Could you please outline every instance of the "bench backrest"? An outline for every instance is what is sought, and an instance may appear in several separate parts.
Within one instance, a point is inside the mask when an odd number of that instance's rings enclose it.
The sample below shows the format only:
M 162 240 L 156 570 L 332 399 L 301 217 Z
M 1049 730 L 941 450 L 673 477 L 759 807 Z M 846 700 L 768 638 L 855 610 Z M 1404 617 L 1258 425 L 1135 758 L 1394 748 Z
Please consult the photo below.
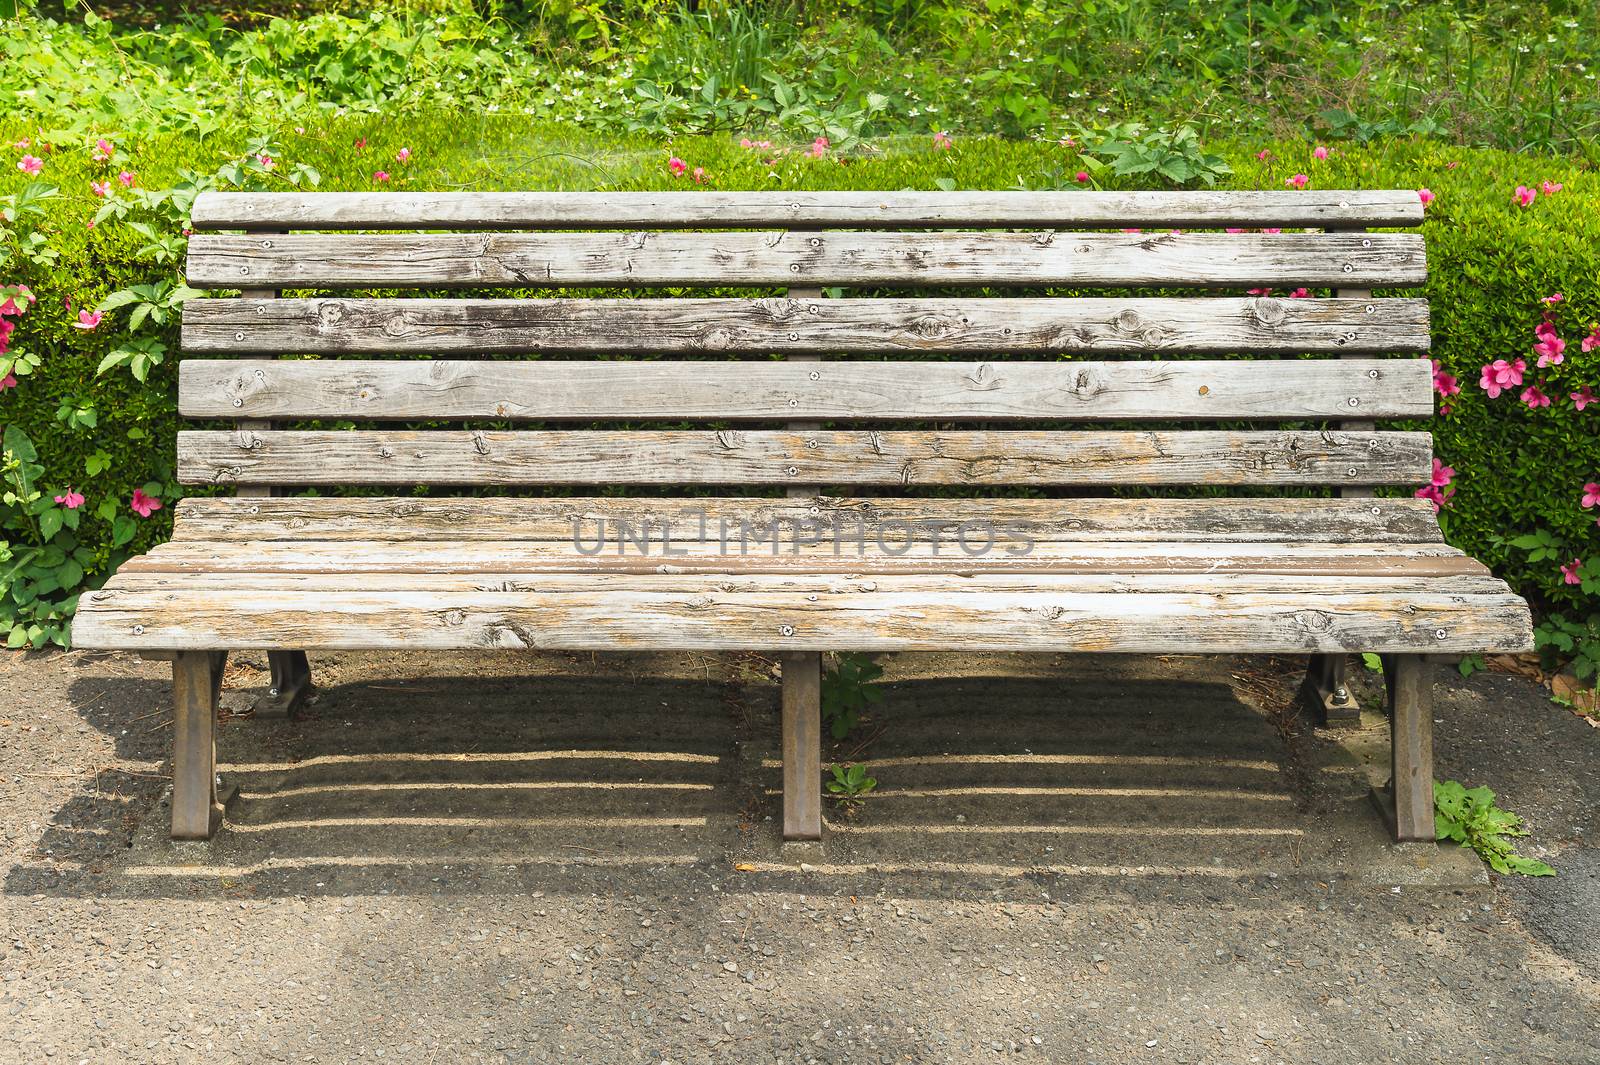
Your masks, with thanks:
M 1366 229 L 1416 225 L 1423 214 L 1414 191 L 1152 193 L 205 193 L 194 204 L 188 281 L 245 295 L 190 301 L 183 310 L 180 409 L 189 418 L 238 420 L 239 428 L 181 433 L 178 476 L 185 482 L 248 485 L 884 486 L 1421 485 L 1431 477 L 1429 434 L 1371 429 L 1366 420 L 1432 414 L 1427 303 L 1369 294 L 1425 281 L 1422 236 Z M 466 422 L 462 429 L 274 429 L 272 421 Z M 659 288 L 750 289 L 739 298 L 661 292 L 619 300 L 552 291 Z M 535 289 L 542 298 L 413 298 L 441 289 Z M 1191 290 L 1181 295 L 1050 295 L 1091 288 Z M 275 299 L 283 289 L 332 293 Z

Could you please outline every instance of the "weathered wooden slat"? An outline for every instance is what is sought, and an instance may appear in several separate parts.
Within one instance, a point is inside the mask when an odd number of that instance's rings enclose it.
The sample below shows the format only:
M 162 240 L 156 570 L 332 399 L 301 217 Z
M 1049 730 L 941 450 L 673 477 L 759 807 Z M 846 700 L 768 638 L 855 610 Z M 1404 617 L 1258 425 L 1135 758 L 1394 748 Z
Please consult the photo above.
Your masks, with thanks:
M 514 485 L 591 484 L 1087 485 L 1124 484 L 1176 485 L 1417 484 L 1431 476 L 1431 436 L 1418 432 L 1030 431 L 623 431 L 359 431 L 179 432 L 178 475 L 183 483 L 333 485 L 359 484 Z
M 265 228 L 317 229 L 728 228 L 780 225 L 804 228 L 866 227 L 1059 227 L 1082 226 L 1303 227 L 1404 226 L 1422 223 L 1422 206 L 1413 190 L 1310 190 L 1298 191 L 1104 192 L 710 192 L 680 193 L 644 192 L 202 193 L 193 204 L 192 221 L 196 229 Z
M 1245 361 L 1117 362 L 905 362 L 419 361 L 189 360 L 180 365 L 179 411 L 187 417 L 329 418 L 358 420 L 473 419 L 550 420 L 607 419 L 872 419 L 985 420 L 1327 419 L 1359 410 L 1373 417 L 1424 417 L 1432 412 L 1431 368 L 1426 360 L 1286 360 L 1269 367 Z
M 1427 351 L 1429 344 L 1428 304 L 1421 299 L 1290 299 L 1270 297 L 1204 298 L 732 299 L 728 298 L 550 299 L 214 299 L 190 301 L 183 309 L 182 340 L 190 353 L 389 354 L 664 354 L 1117 353 L 1374 353 Z
M 1037 541 L 1147 541 L 1442 542 L 1442 535 L 1429 502 L 1407 497 L 1355 501 L 1325 498 L 982 498 L 839 498 L 823 496 L 797 500 L 763 498 L 469 497 L 419 498 L 328 497 L 239 500 L 222 497 L 194 497 L 176 503 L 174 535 L 177 540 L 400 540 L 404 541 L 537 540 L 571 541 L 575 528 L 590 538 L 603 524 L 613 538 L 620 528 L 628 538 L 692 540 L 715 536 L 724 521 L 730 527 L 780 524 L 788 530 L 818 522 L 855 530 L 874 540 L 952 539 L 965 522 L 986 522 L 1019 530 Z
M 87 648 L 174 649 L 209 647 L 669 649 L 1114 651 L 1140 653 L 1306 652 L 1378 648 L 1378 652 L 1520 650 L 1532 645 L 1527 605 L 1513 595 L 1470 597 L 1419 594 L 1398 605 L 1393 594 L 1305 595 L 1103 595 L 1072 593 L 887 593 L 834 598 L 780 593 L 610 594 L 531 595 L 519 592 L 424 593 L 371 591 L 350 593 L 230 592 L 152 593 L 103 590 L 90 594 L 74 625 L 77 643 Z
M 1483 565 L 1445 544 L 1149 543 L 1033 543 L 1000 529 L 980 528 L 955 541 L 881 544 L 846 533 L 837 539 L 824 529 L 800 538 L 763 531 L 708 541 L 636 543 L 585 535 L 574 541 L 432 541 L 419 545 L 392 540 L 323 542 L 257 541 L 171 541 L 125 563 L 126 572 L 187 572 L 458 573 L 537 572 L 732 573 L 773 572 L 856 574 L 877 573 L 1059 572 L 1064 573 L 1230 573 L 1437 576 L 1487 574 Z
M 790 593 L 834 596 L 886 592 L 1033 592 L 1231 594 L 1302 593 L 1308 595 L 1390 592 L 1400 601 L 1413 594 L 1498 595 L 1509 591 L 1504 581 L 1481 573 L 1415 576 L 1404 574 L 1330 576 L 1316 573 L 1200 572 L 1161 573 L 1047 572 L 1008 573 L 982 570 L 958 572 L 947 569 L 940 572 L 867 573 L 747 572 L 725 573 L 637 572 L 603 569 L 581 572 L 385 572 L 382 585 L 386 590 L 424 592 L 515 591 L 544 594 L 632 592 L 671 593 Z M 371 590 L 375 578 L 368 572 L 264 572 L 229 568 L 218 570 L 132 568 L 120 571 L 104 585 L 109 590 L 153 592 L 234 591 L 244 595 L 257 590 L 351 592 Z
M 743 232 L 671 232 L 587 233 L 194 235 L 189 242 L 187 274 L 191 284 L 216 287 L 350 288 L 719 285 L 1163 285 L 1205 287 L 1366 285 L 1392 287 L 1422 284 L 1426 279 L 1423 237 L 1414 233 L 1326 234 L 1105 233 L 1101 232 Z

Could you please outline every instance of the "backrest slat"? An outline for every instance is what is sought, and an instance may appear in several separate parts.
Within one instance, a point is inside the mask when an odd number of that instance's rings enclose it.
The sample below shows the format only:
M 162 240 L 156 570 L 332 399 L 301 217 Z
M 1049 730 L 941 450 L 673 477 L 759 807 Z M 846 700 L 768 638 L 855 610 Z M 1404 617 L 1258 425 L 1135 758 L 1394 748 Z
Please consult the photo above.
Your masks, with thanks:
M 388 354 L 419 349 L 438 354 L 627 353 L 1023 353 L 1327 353 L 1422 352 L 1429 347 L 1427 302 L 1418 299 L 1218 298 L 738 299 L 282 299 L 264 302 L 241 299 L 196 300 L 186 305 L 182 333 L 185 351 L 200 353 Z
M 776 225 L 795 228 L 1172 227 L 1377 227 L 1418 225 L 1423 220 L 1423 206 L 1413 190 L 1309 190 L 1305 191 L 1043 192 L 759 192 L 575 192 L 205 193 L 195 202 L 191 220 L 197 230 L 241 228 L 328 229 L 753 228 Z
M 286 236 L 195 234 L 189 243 L 188 274 L 192 285 L 300 288 L 635 286 L 947 285 L 1070 286 L 1150 285 L 1219 288 L 1262 286 L 1420 285 L 1426 278 L 1422 237 L 1409 233 L 1288 233 L 1276 234 L 1040 232 L 659 232 L 293 234 Z
M 1416 484 L 1431 476 L 1431 437 L 1425 433 L 1234 432 L 1212 431 L 1132 432 L 817 430 L 813 431 L 593 430 L 527 431 L 361 431 L 179 432 L 178 479 L 189 484 L 410 485 L 706 484 L 711 485 L 1207 485 Z
M 1431 413 L 1431 367 L 1427 360 L 1286 360 L 1265 377 L 1261 365 L 1247 361 L 1007 362 L 801 362 L 325 360 L 310 361 L 188 360 L 180 365 L 180 413 L 195 418 L 406 420 L 433 419 L 529 420 L 678 419 L 727 420 L 1077 420 L 1336 419 L 1356 410 L 1373 417 L 1424 417 Z

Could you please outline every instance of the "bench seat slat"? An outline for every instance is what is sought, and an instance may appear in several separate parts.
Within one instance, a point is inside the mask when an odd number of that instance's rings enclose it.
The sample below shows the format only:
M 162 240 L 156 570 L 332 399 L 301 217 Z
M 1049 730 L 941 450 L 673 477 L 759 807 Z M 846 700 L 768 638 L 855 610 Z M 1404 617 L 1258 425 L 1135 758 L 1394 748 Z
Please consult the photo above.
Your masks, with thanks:
M 1124 353 L 1333 353 L 1419 352 L 1429 350 L 1428 302 L 1420 299 L 1236 298 L 996 298 L 777 299 L 683 298 L 593 299 L 308 298 L 196 300 L 184 306 L 182 334 L 186 353 L 247 354 L 667 354 Z
M 1221 590 L 1234 594 L 1303 592 L 1308 595 L 1391 592 L 1400 600 L 1413 594 L 1496 595 L 1506 592 L 1505 582 L 1484 574 L 1426 575 L 1323 575 L 1232 572 L 1222 576 L 1211 573 L 910 572 L 855 574 L 797 572 L 633 573 L 612 568 L 580 572 L 410 572 L 385 574 L 385 590 L 425 592 L 519 591 L 531 593 L 580 593 L 585 591 L 790 593 L 834 595 L 862 592 L 934 592 L 945 590 L 957 595 L 968 591 L 1213 594 Z M 373 587 L 373 574 L 344 572 L 181 571 L 136 569 L 120 572 L 104 586 L 111 591 L 149 592 L 234 591 L 245 596 L 255 591 L 340 592 L 367 591 Z
M 178 474 L 183 483 L 294 485 L 813 484 L 866 485 L 1197 485 L 1419 484 L 1431 477 L 1431 436 L 1421 432 L 1201 431 L 956 431 L 574 430 L 513 431 L 181 431 L 178 436 Z
M 633 286 L 960 285 L 1161 285 L 1219 288 L 1271 285 L 1391 287 L 1423 284 L 1426 278 L 1423 238 L 1415 233 L 1290 233 L 1274 234 L 1042 232 L 740 232 L 585 233 L 193 235 L 188 246 L 189 283 L 201 286 L 311 288 Z
M 994 591 L 856 592 L 845 594 L 723 592 L 698 588 L 683 592 L 357 591 L 253 591 L 245 597 L 225 591 L 152 592 L 103 590 L 85 595 L 92 607 L 78 616 L 89 646 L 105 648 L 441 648 L 676 649 L 1110 651 L 1139 653 L 1456 652 L 1522 648 L 1532 636 L 1527 606 L 1514 595 L 1412 594 L 1401 603 L 1392 592 L 1309 595 L 1303 592 L 1186 594 Z
M 1360 412 L 1369 417 L 1426 417 L 1433 411 L 1432 372 L 1427 360 L 1287 360 L 1270 368 L 1247 361 L 1003 362 L 941 362 L 421 361 L 189 360 L 180 366 L 180 412 L 190 418 L 327 418 L 361 420 L 474 419 L 545 420 L 768 419 L 990 420 L 1327 419 Z
M 704 573 L 747 572 L 870 573 L 924 572 L 1193 573 L 1248 573 L 1449 576 L 1488 573 L 1481 563 L 1444 544 L 1368 544 L 1161 542 L 1034 543 L 1024 554 L 1017 540 L 996 529 L 992 548 L 976 554 L 964 553 L 956 542 L 897 544 L 887 547 L 849 537 L 806 545 L 786 536 L 774 552 L 771 539 L 706 543 L 684 542 L 639 549 L 631 545 L 619 552 L 613 538 L 606 548 L 587 555 L 571 541 L 429 541 L 423 545 L 389 540 L 335 542 L 171 541 L 125 563 L 126 571 L 326 572 L 330 573 L 657 572 L 662 570 Z M 989 545 L 986 533 L 968 537 L 973 550 Z M 583 543 L 587 550 L 599 546 L 592 531 Z
M 659 193 L 655 192 L 533 192 L 251 193 L 205 192 L 195 199 L 191 222 L 197 230 L 239 228 L 273 229 L 730 228 L 780 225 L 801 228 L 861 227 L 904 228 L 953 227 L 1189 226 L 1206 227 L 1376 227 L 1417 225 L 1423 221 L 1422 203 L 1411 190 L 1096 192 L 871 192 L 824 191 Z
M 935 532 L 949 541 L 964 522 L 984 522 L 1020 529 L 1038 541 L 1243 541 L 1439 543 L 1443 539 L 1430 502 L 1413 498 L 1102 498 L 1056 499 L 836 498 L 826 496 L 796 499 L 716 497 L 709 498 L 459 497 L 427 498 L 258 498 L 192 497 L 176 503 L 174 535 L 177 540 L 394 540 L 415 541 L 526 540 L 571 541 L 575 530 L 592 537 L 599 528 L 652 539 L 692 540 L 723 526 L 781 524 L 787 529 L 819 522 L 871 538 L 929 540 Z

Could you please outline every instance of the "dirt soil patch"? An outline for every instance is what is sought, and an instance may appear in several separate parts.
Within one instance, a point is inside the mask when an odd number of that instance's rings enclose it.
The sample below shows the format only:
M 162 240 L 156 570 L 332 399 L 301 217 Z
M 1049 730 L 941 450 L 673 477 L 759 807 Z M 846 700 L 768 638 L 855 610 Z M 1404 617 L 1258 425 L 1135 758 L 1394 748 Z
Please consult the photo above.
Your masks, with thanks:
M 1456 848 L 1389 845 L 1366 791 L 1384 773 L 1386 728 L 1375 712 L 1353 734 L 1310 731 L 1285 714 L 1298 663 L 1271 658 L 887 655 L 887 698 L 832 756 L 867 761 L 879 787 L 856 811 L 831 808 L 825 847 L 784 847 L 777 837 L 777 670 L 763 655 L 341 654 L 313 658 L 319 695 L 297 721 L 228 720 L 219 731 L 223 775 L 242 789 L 217 840 L 176 846 L 165 839 L 170 669 L 132 656 L 49 653 L 0 657 L 0 922 L 0 1062 L 531 1062 L 967 1062 L 1009 1057 L 1076 1062 L 1600 1062 L 1595 762 L 1600 733 L 1515 676 L 1441 673 L 1436 725 L 1439 776 L 1490 785 L 1535 831 L 1527 849 L 1558 866 L 1554 880 L 1499 880 Z M 224 707 L 242 712 L 265 677 L 260 655 L 231 662 Z M 1376 710 L 1374 679 L 1358 677 L 1358 689 Z

